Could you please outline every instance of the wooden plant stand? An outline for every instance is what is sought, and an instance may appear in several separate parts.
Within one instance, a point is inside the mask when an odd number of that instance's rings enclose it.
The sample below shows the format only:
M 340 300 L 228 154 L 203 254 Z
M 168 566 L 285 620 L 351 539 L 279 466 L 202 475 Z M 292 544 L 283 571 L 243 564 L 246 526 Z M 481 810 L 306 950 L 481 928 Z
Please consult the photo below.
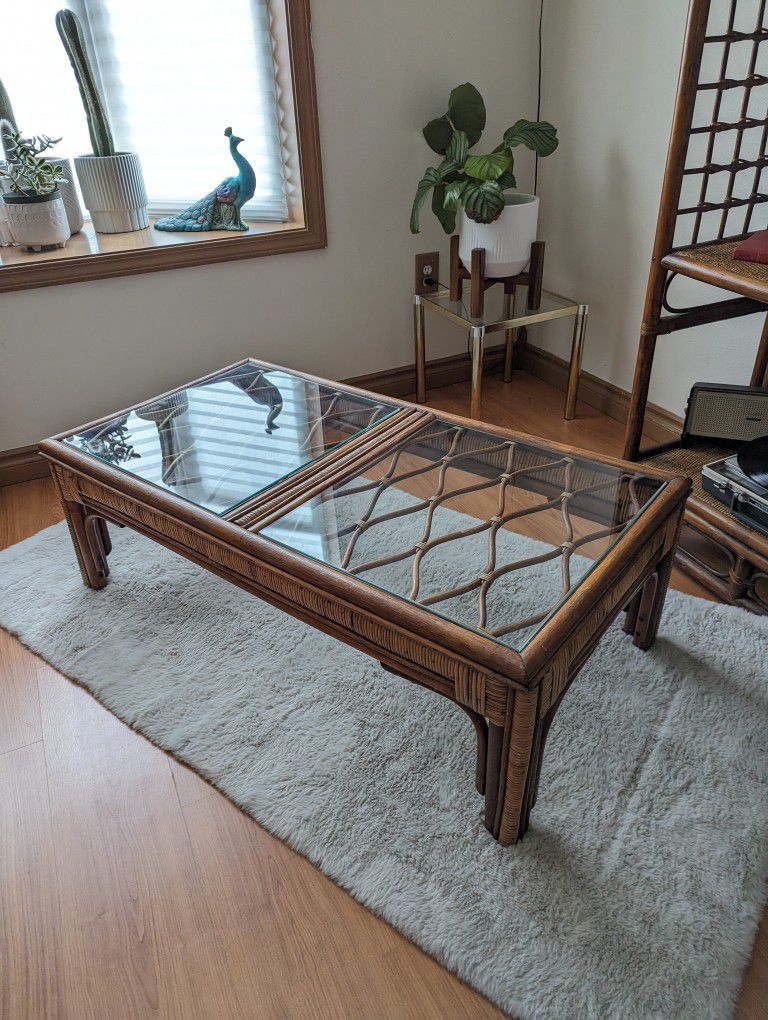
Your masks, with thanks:
M 485 249 L 479 248 L 472 250 L 470 271 L 465 268 L 459 256 L 459 235 L 452 235 L 450 242 L 450 298 L 453 302 L 462 300 L 463 281 L 470 280 L 470 317 L 481 319 L 484 313 L 484 296 L 487 289 L 497 283 L 503 284 L 505 299 L 505 318 L 509 318 L 512 301 L 517 286 L 528 286 L 528 308 L 533 311 L 538 310 L 541 302 L 545 243 L 538 241 L 532 243 L 530 263 L 527 271 L 509 277 L 487 277 L 485 271 L 486 254 Z
M 692 475 L 694 486 L 682 529 L 678 554 L 681 567 L 722 599 L 759 613 L 768 613 L 768 538 L 738 522 L 725 507 L 701 489 L 700 466 L 736 450 L 705 443 L 682 448 L 678 442 L 640 449 L 657 340 L 683 330 L 767 310 L 768 306 L 768 266 L 733 260 L 733 252 L 739 241 L 767 225 L 768 195 L 761 190 L 761 178 L 768 163 L 768 114 L 753 101 L 768 79 L 756 69 L 763 66 L 760 49 L 768 38 L 765 4 L 751 6 L 749 0 L 730 0 L 725 22 L 711 23 L 717 12 L 709 0 L 690 0 L 686 33 L 625 438 L 624 457 Z M 676 276 L 684 276 L 727 291 L 736 296 L 678 309 L 668 296 Z M 768 315 L 764 323 L 749 384 L 768 387 Z M 735 46 L 749 49 L 746 77 L 734 77 L 728 66 Z M 737 114 L 726 113 L 725 96 L 739 95 Z M 756 14 L 759 22 L 749 26 L 744 15 Z M 708 108 L 705 117 L 697 112 L 697 101 L 700 107 Z M 750 193 L 744 194 L 744 180 L 750 183 Z M 707 70 L 701 70 L 706 47 Z

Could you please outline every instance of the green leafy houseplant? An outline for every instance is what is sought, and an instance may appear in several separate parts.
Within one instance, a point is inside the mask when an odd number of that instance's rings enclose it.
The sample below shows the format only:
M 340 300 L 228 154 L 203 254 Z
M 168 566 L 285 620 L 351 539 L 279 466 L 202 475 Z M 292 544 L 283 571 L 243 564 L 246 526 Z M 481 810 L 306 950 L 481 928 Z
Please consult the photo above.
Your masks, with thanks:
M 418 185 L 411 212 L 410 229 L 415 234 L 420 232 L 419 216 L 428 194 L 432 192 L 432 210 L 448 235 L 454 232 L 457 212 L 460 204 L 469 218 L 481 223 L 491 223 L 500 216 L 505 206 L 504 191 L 515 186 L 513 149 L 521 144 L 542 156 L 550 155 L 558 146 L 556 127 L 545 121 L 519 120 L 505 131 L 501 143 L 489 154 L 470 154 L 469 150 L 479 142 L 486 122 L 486 108 L 482 97 L 473 84 L 465 83 L 451 91 L 447 113 L 429 122 L 423 130 L 424 138 L 432 150 L 444 157 L 439 165 L 428 167 Z
M 65 181 L 63 166 L 43 158 L 42 154 L 57 144 L 60 139 L 52 139 L 46 135 L 29 138 L 23 138 L 17 130 L 8 135 L 8 163 L 0 168 L 0 178 L 10 181 L 14 192 L 29 199 L 46 196 L 56 192 L 59 184 Z

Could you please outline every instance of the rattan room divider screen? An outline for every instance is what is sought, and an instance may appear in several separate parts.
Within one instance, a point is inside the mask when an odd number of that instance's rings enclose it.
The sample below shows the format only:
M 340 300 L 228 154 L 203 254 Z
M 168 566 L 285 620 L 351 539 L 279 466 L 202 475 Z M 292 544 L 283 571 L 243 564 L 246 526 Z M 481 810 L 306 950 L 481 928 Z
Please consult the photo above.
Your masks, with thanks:
M 738 242 L 768 224 L 768 189 L 766 179 L 768 140 L 768 0 L 691 0 L 647 290 L 623 454 L 627 460 L 650 459 L 657 465 L 691 474 L 695 478 L 678 557 L 683 568 L 722 598 L 758 612 L 768 613 L 768 539 L 743 525 L 700 487 L 701 464 L 733 452 L 711 443 L 682 447 L 679 441 L 641 450 L 651 374 L 659 336 L 768 310 L 768 266 L 734 260 L 733 254 Z M 730 291 L 734 296 L 710 301 L 703 291 L 700 302 L 680 308 L 674 305 L 669 293 L 678 275 Z M 768 319 L 766 315 L 750 380 L 751 385 L 768 386 Z

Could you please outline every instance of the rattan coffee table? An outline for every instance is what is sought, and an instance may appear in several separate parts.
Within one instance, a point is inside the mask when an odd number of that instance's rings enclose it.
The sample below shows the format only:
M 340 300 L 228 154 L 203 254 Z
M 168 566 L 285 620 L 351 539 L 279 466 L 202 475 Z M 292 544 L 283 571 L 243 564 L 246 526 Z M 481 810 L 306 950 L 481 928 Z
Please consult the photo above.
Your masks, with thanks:
M 419 407 L 249 359 L 157 398 L 43 442 L 40 449 L 50 462 L 86 586 L 97 589 L 106 585 L 111 544 L 106 522 L 133 528 L 281 609 L 374 657 L 388 670 L 450 699 L 470 717 L 477 735 L 476 787 L 485 798 L 485 826 L 506 846 L 524 834 L 536 797 L 547 732 L 565 693 L 610 622 L 626 607 L 625 628 L 642 649 L 652 644 L 659 624 L 689 480 L 578 451 Z M 355 677 L 349 676 L 349 698 L 355 698 Z

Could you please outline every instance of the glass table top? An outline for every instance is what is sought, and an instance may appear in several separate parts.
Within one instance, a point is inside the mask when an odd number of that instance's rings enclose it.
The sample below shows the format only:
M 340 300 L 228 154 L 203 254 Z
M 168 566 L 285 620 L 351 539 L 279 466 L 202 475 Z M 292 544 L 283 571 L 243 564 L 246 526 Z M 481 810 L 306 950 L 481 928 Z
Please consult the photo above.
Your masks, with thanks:
M 524 285 L 517 286 L 511 316 L 504 315 L 504 294 L 501 286 L 492 286 L 485 293 L 483 317 L 474 319 L 469 312 L 469 286 L 466 280 L 461 301 L 451 301 L 449 289 L 443 288 L 434 293 L 419 296 L 419 301 L 435 312 L 453 320 L 468 324 L 485 326 L 488 332 L 494 332 L 507 327 L 501 324 L 507 322 L 512 324 L 512 328 L 556 318 L 577 315 L 579 302 L 542 289 L 539 307 L 534 310 L 527 308 L 528 287 Z
M 308 380 L 287 371 L 262 368 L 255 364 L 242 364 L 165 397 L 149 401 L 108 422 L 63 440 L 67 443 L 129 473 L 221 515 L 239 503 L 397 411 L 396 405 L 342 392 L 331 386 Z
M 261 534 L 513 648 L 520 649 L 568 597 L 666 483 L 643 474 L 491 434 L 438 419 L 390 448 L 360 473 L 340 481 L 264 528 Z

